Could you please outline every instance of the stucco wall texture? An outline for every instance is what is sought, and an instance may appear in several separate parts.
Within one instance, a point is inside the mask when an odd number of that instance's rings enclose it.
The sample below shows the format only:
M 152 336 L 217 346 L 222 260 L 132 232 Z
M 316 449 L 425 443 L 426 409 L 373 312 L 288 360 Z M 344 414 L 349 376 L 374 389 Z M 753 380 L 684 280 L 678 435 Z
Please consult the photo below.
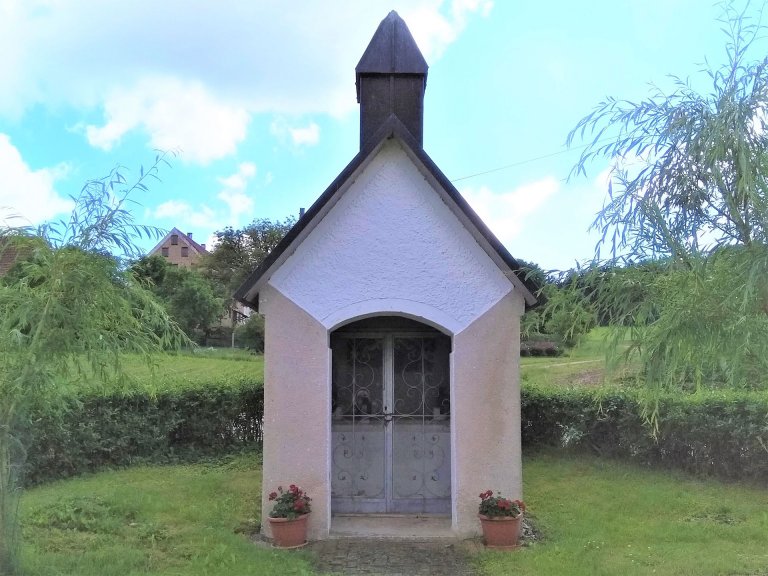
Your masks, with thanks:
M 460 534 L 470 535 L 479 533 L 480 527 L 477 518 L 480 492 L 491 489 L 511 498 L 522 498 L 522 471 L 520 427 L 519 346 L 519 319 L 524 310 L 524 299 L 518 291 L 507 295 L 468 327 L 453 338 L 452 411 L 453 455 L 453 530 Z
M 266 317 L 265 358 L 265 423 L 263 489 L 262 499 L 265 518 L 272 506 L 267 495 L 279 485 L 298 483 L 314 498 L 308 538 L 319 539 L 327 537 L 331 521 L 330 498 L 330 398 L 331 394 L 329 336 L 334 328 L 367 315 L 405 315 L 440 328 L 454 338 L 451 360 L 452 492 L 452 526 L 457 535 L 477 534 L 480 529 L 476 514 L 481 490 L 496 489 L 513 498 L 522 497 L 520 439 L 519 360 L 519 320 L 524 308 L 524 298 L 482 248 L 395 140 L 385 145 L 356 178 L 337 203 L 272 276 L 260 293 L 260 306 Z
M 371 161 L 334 207 L 270 279 L 271 284 L 329 328 L 355 315 L 378 311 L 390 301 L 406 306 L 411 302 L 417 314 L 423 306 L 445 327 L 454 332 L 460 331 L 512 289 L 510 281 L 488 256 L 427 181 L 397 142 L 393 140 L 386 144 Z
M 312 513 L 309 519 L 309 539 L 318 539 L 327 535 L 330 519 L 330 479 L 329 456 L 330 430 L 330 360 L 327 331 L 320 323 L 280 293 L 268 287 L 262 292 L 260 302 L 269 326 L 265 333 L 264 403 L 264 420 L 262 503 L 263 516 L 262 531 L 271 538 L 267 516 L 273 505 L 268 499 L 268 494 L 279 486 L 287 487 L 296 483 L 312 497 Z

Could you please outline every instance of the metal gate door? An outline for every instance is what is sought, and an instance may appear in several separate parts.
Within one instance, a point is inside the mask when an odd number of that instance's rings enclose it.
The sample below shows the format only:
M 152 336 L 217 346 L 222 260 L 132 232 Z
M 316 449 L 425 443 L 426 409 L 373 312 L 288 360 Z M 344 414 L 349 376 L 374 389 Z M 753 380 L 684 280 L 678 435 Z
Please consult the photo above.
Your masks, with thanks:
M 450 401 L 449 368 L 450 339 L 442 334 L 337 334 L 332 336 L 332 510 L 338 513 L 450 513 Z

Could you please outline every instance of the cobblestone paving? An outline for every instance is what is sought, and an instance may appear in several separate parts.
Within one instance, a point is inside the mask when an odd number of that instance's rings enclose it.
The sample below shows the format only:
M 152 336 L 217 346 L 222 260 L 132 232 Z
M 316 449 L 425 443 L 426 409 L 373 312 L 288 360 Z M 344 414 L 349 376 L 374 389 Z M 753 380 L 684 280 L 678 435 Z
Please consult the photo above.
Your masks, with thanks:
M 470 559 L 471 554 L 481 547 L 479 541 L 415 540 L 339 538 L 311 543 L 308 547 L 314 559 L 314 567 L 318 574 L 340 576 L 354 575 L 375 576 L 477 576 Z

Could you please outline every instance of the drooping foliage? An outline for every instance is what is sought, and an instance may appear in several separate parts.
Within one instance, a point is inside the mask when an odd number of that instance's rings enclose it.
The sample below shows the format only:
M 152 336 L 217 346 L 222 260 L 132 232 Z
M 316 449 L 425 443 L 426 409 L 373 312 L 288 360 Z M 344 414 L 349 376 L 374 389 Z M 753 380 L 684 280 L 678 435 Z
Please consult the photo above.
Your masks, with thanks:
M 113 170 L 107 177 L 87 182 L 74 200 L 74 207 L 68 219 L 44 225 L 36 230 L 25 228 L 5 228 L 0 231 L 2 253 L 15 262 L 11 271 L 0 280 L 0 573 L 13 574 L 18 570 L 17 555 L 18 534 L 17 505 L 22 483 L 20 476 L 27 447 L 34 434 L 34 423 L 29 419 L 30 409 L 41 406 L 62 409 L 59 387 L 64 383 L 74 382 L 85 373 L 119 376 L 121 355 L 127 352 L 146 354 L 166 348 L 175 348 L 186 341 L 183 334 L 152 295 L 121 264 L 139 253 L 135 242 L 142 237 L 160 237 L 160 230 L 135 224 L 129 206 L 132 195 L 148 190 L 147 181 L 157 177 L 157 171 L 166 161 L 165 154 L 157 156 L 153 165 L 132 184 L 127 183 L 120 169 Z
M 765 387 L 768 350 L 768 138 L 765 112 L 768 104 L 768 64 L 762 38 L 766 30 L 759 20 L 761 11 L 749 4 L 740 12 L 730 2 L 723 5 L 726 62 L 719 66 L 707 65 L 702 71 L 704 92 L 685 79 L 674 78 L 674 88 L 669 94 L 655 87 L 648 98 L 637 103 L 609 97 L 578 123 L 567 140 L 590 139 L 573 173 L 585 173 L 588 165 L 605 158 L 615 165 L 608 198 L 593 226 L 603 234 L 587 284 L 598 290 L 594 299 L 599 318 L 608 318 L 615 327 L 611 357 L 638 363 L 640 379 L 653 389 L 693 389 L 703 386 Z M 630 261 L 657 262 L 662 271 L 637 266 L 619 274 L 605 274 L 607 270 Z M 573 286 L 584 294 L 583 286 Z
M 539 265 L 519 260 L 521 266 L 520 275 L 537 288 L 536 295 L 539 301 L 539 305 L 525 312 L 521 320 L 521 339 L 526 340 L 547 340 L 566 347 L 571 347 L 577 344 L 581 337 L 589 331 L 596 323 L 595 312 L 589 300 L 584 298 L 584 295 L 577 291 L 564 289 L 564 280 L 553 271 L 544 271 Z
M 155 255 L 140 259 L 131 268 L 137 276 L 145 281 L 150 291 L 154 293 L 165 306 L 170 316 L 184 331 L 192 339 L 199 343 L 203 344 L 212 327 L 226 314 L 224 299 L 216 294 L 214 285 L 196 269 L 171 265 L 162 257 Z

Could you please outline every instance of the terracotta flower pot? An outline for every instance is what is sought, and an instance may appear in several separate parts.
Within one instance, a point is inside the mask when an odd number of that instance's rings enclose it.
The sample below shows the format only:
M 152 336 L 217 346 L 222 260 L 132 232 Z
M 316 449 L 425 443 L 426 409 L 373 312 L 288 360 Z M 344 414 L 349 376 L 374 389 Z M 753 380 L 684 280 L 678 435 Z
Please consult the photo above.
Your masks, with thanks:
M 295 548 L 305 545 L 307 542 L 306 536 L 307 532 L 307 519 L 310 514 L 304 514 L 294 519 L 280 518 L 276 518 L 268 517 L 272 533 L 273 541 L 273 546 L 280 548 Z
M 520 533 L 522 518 L 522 513 L 516 517 L 490 517 L 483 515 L 479 515 L 483 531 L 484 541 L 487 547 L 501 549 L 516 549 Z

